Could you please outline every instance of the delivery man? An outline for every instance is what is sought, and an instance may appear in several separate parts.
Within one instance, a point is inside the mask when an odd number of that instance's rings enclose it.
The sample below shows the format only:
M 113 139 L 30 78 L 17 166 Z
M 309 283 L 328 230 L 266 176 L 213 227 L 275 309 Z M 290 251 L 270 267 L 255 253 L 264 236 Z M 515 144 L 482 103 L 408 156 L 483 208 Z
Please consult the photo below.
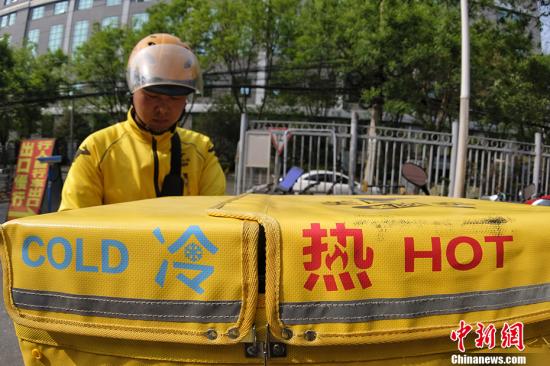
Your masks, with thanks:
M 132 96 L 132 105 L 127 114 L 127 120 L 93 133 L 84 140 L 76 153 L 62 191 L 62 200 L 59 210 L 64 210 L 166 196 L 195 195 L 223 195 L 225 191 L 225 177 L 214 151 L 213 145 L 208 137 L 195 132 L 178 127 L 178 122 L 183 118 L 188 94 L 201 92 L 202 79 L 198 61 L 189 46 L 176 37 L 168 34 L 152 34 L 138 42 L 130 55 L 127 67 L 127 83 Z

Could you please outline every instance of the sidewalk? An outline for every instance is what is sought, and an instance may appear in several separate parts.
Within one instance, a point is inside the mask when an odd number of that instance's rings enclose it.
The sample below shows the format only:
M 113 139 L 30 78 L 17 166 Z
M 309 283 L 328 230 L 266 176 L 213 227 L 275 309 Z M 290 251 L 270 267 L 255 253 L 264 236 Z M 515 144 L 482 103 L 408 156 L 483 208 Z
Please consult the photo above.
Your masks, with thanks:
M 21 355 L 17 339 L 15 335 L 13 324 L 11 320 L 8 316 L 5 310 L 3 296 L 3 290 L 0 294 L 0 299 L 3 303 L 0 307 L 0 365 L 11 365 L 15 366 L 19 365 L 23 365 L 23 361 Z M 2 271 L 0 267 L 0 276 L 2 275 Z

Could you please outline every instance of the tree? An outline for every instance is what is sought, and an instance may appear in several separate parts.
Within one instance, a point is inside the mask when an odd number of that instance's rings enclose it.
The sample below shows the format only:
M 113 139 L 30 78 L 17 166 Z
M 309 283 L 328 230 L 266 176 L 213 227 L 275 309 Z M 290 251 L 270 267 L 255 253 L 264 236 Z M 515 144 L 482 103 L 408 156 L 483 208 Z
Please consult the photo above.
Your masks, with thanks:
M 242 112 L 247 111 L 246 97 L 243 93 L 251 88 L 257 72 L 259 58 L 264 60 L 263 68 L 266 72 L 266 88 L 269 82 L 274 63 L 278 53 L 288 38 L 288 33 L 294 32 L 293 19 L 295 6 L 300 0 L 267 0 L 263 1 L 243 0 L 239 1 L 229 0 L 176 0 L 169 3 L 159 3 L 149 9 L 150 15 L 149 21 L 144 27 L 142 33 L 163 32 L 173 33 L 189 43 L 198 55 L 204 72 L 207 87 L 222 88 L 229 89 L 237 108 Z M 260 113 L 266 100 L 264 99 L 260 108 Z
M 234 171 L 235 167 L 235 153 L 239 138 L 239 129 L 240 113 L 230 95 L 226 95 L 221 97 L 217 98 L 211 109 L 206 113 L 199 114 L 193 117 L 193 129 L 210 137 L 214 145 L 215 151 L 222 167 L 225 172 Z
M 341 54 L 335 37 L 336 28 L 341 25 L 336 18 L 343 13 L 339 1 L 302 1 L 301 3 L 293 4 L 297 17 L 287 24 L 286 39 L 279 42 L 281 46 L 277 55 L 277 65 L 273 73 L 273 81 L 272 85 L 280 94 L 279 105 L 289 106 L 308 116 L 324 116 L 330 108 L 336 105 L 338 99 L 337 86 L 337 81 L 340 76 L 340 65 L 345 61 L 345 56 Z
M 44 119 L 42 115 L 43 109 L 55 101 L 59 96 L 60 85 L 64 83 L 64 69 L 67 59 L 61 52 L 49 53 L 34 57 L 32 46 L 28 45 L 17 48 L 12 48 L 7 45 L 6 37 L 0 43 L 0 60 L 2 68 L 0 75 L 0 94 L 2 98 L 0 105 L 0 142 L 5 149 L 9 136 L 10 131 L 16 131 L 20 137 L 28 137 L 32 134 L 38 132 Z
M 95 24 L 93 33 L 89 40 L 77 49 L 72 58 L 71 66 L 73 78 L 72 82 L 75 94 L 82 93 L 92 94 L 78 103 L 93 107 L 94 111 L 109 116 L 112 123 L 124 119 L 128 104 L 128 92 L 125 79 L 126 61 L 132 46 L 131 40 L 126 29 L 122 28 L 109 27 L 101 29 L 98 24 Z
M 544 118 L 538 101 L 541 97 L 535 85 L 540 84 L 539 77 L 545 74 L 536 76 L 530 71 L 541 60 L 535 47 L 530 30 L 539 23 L 536 18 L 516 11 L 499 12 L 494 20 L 478 17 L 472 27 L 472 89 L 471 116 L 480 128 L 505 134 L 512 133 L 520 138 L 532 139 L 533 127 L 542 125 Z M 517 1 L 510 1 L 508 5 L 519 6 Z
M 13 69 L 14 65 L 13 53 L 9 45 L 7 37 L 0 38 L 0 100 L 7 100 L 9 93 L 10 93 L 9 86 L 10 71 Z M 0 107 L 0 149 L 2 153 L 1 160 L 3 165 L 8 161 L 7 152 L 7 145 L 11 124 L 11 120 L 4 111 L 2 107 Z

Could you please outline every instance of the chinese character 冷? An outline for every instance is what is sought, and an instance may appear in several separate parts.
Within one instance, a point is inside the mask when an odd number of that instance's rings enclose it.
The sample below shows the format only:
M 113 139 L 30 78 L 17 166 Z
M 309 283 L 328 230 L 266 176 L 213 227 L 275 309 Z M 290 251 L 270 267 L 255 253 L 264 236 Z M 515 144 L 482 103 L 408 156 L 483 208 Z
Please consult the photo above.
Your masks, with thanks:
M 199 227 L 191 224 L 179 238 L 168 247 L 168 253 L 175 254 L 179 252 L 183 252 L 184 258 L 194 263 L 189 263 L 177 261 L 172 261 L 171 267 L 168 259 L 163 259 L 155 280 L 158 286 L 163 288 L 170 268 L 196 272 L 195 276 L 191 278 L 181 272 L 176 275 L 176 279 L 183 283 L 198 294 L 203 294 L 205 290 L 200 285 L 214 273 L 214 266 L 195 263 L 201 260 L 204 255 L 204 249 L 212 254 L 216 254 L 218 249 L 205 235 Z M 165 240 L 159 228 L 156 228 L 153 233 L 160 244 L 165 244 Z M 198 241 L 198 245 L 191 240 L 193 236 Z

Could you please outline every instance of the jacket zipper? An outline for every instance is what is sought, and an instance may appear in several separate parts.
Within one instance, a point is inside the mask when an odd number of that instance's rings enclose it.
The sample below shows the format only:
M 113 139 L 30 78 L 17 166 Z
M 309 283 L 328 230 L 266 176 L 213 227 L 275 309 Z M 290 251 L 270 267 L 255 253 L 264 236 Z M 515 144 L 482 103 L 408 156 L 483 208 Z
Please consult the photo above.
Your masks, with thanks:
M 155 188 L 156 196 L 160 198 L 160 190 L 158 186 L 159 168 L 159 161 L 157 151 L 157 143 L 156 139 L 152 136 L 152 146 L 154 162 L 154 174 L 153 183 Z

